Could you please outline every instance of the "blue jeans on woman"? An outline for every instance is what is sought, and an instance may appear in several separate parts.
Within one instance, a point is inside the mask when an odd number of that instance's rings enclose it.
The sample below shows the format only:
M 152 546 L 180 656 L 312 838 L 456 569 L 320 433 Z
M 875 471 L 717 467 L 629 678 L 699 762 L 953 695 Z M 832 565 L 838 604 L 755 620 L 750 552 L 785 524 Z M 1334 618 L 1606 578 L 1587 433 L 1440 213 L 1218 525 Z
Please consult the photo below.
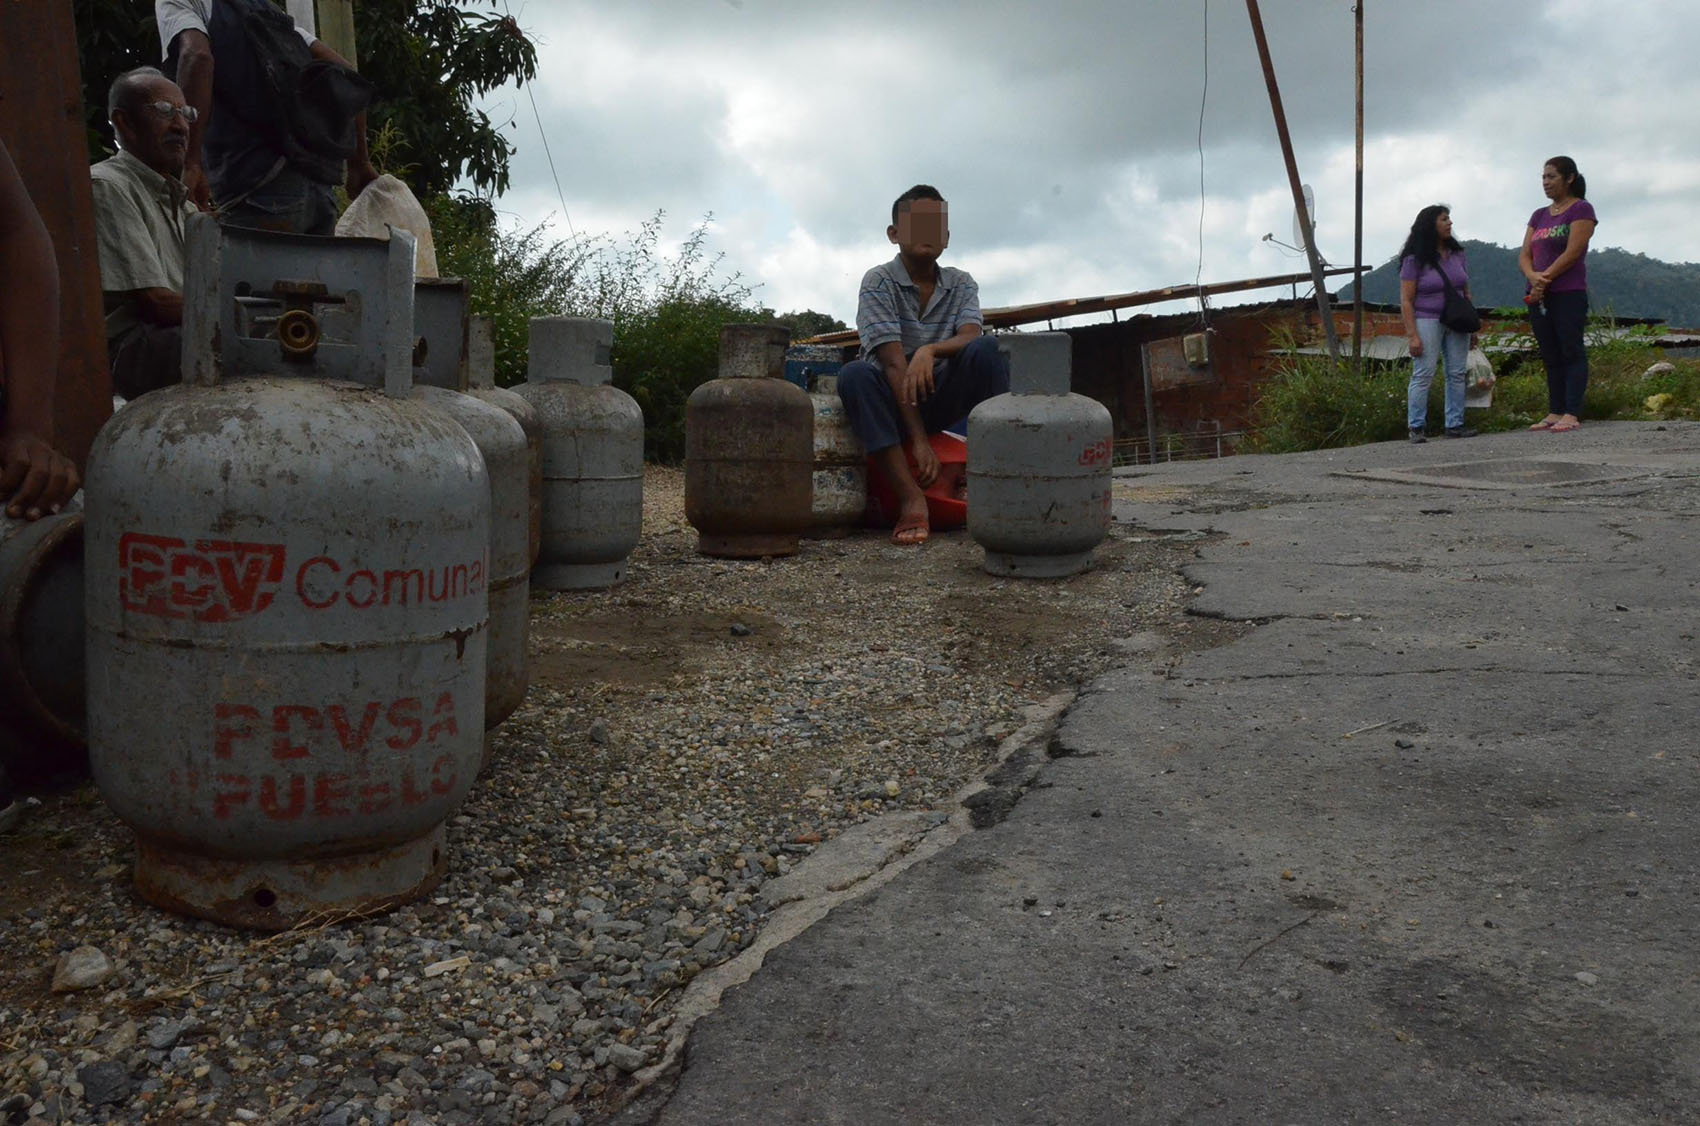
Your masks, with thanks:
M 1464 426 L 1466 387 L 1466 369 L 1470 335 L 1446 328 L 1435 318 L 1419 318 L 1415 321 L 1423 355 L 1413 357 L 1413 368 L 1409 383 L 1407 413 L 1409 430 L 1425 429 L 1430 389 L 1438 362 L 1444 360 L 1445 425 L 1447 429 L 1458 429 Z

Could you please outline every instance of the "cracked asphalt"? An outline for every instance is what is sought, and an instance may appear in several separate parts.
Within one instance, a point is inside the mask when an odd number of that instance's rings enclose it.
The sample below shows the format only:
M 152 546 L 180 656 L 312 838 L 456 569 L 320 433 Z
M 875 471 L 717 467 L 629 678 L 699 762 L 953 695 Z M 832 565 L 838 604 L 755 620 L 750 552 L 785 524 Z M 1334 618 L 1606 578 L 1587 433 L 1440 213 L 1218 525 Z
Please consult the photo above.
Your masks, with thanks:
M 1607 1124 L 1693 1121 L 1700 1098 L 1700 852 L 1694 827 L 1700 789 L 1695 633 L 1700 632 L 1700 425 L 1591 423 L 1573 435 L 1527 434 L 1144 468 L 1119 481 L 1117 515 L 1154 535 L 1197 536 L 1192 613 L 1259 624 L 1238 641 L 1185 656 L 1130 647 L 1130 664 L 1095 681 L 1064 716 L 1019 801 L 772 951 L 759 972 L 695 1027 L 680 1070 L 626 1117 L 656 1123 L 1534 1122 Z

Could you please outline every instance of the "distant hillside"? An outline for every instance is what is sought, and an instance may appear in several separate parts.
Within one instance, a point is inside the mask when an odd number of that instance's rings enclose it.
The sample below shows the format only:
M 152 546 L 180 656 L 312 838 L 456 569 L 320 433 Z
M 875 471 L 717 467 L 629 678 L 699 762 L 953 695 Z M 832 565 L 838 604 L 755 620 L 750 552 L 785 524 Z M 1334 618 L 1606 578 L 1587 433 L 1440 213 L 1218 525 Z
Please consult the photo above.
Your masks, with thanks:
M 1618 316 L 1660 319 L 1675 327 L 1700 328 L 1700 264 L 1670 263 L 1614 248 L 1590 248 L 1587 259 L 1591 299 L 1595 312 L 1609 311 Z M 1478 241 L 1465 241 L 1471 269 L 1471 290 L 1477 304 L 1486 307 L 1520 306 L 1526 286 L 1517 265 L 1518 250 Z M 1366 301 L 1397 304 L 1399 299 L 1397 261 L 1388 261 L 1365 276 L 1364 291 Z M 1346 285 L 1339 294 L 1344 300 L 1352 298 L 1352 285 Z

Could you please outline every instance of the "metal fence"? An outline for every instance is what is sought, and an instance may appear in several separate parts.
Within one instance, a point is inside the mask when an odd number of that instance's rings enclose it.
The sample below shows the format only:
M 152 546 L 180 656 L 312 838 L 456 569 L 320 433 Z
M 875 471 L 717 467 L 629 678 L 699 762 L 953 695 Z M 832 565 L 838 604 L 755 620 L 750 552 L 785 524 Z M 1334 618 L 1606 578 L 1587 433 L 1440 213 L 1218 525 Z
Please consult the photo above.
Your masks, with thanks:
M 1116 466 L 1142 465 L 1185 460 L 1207 460 L 1233 455 L 1247 431 L 1202 430 L 1193 432 L 1159 435 L 1154 444 L 1146 437 L 1117 439 L 1113 444 L 1112 464 Z

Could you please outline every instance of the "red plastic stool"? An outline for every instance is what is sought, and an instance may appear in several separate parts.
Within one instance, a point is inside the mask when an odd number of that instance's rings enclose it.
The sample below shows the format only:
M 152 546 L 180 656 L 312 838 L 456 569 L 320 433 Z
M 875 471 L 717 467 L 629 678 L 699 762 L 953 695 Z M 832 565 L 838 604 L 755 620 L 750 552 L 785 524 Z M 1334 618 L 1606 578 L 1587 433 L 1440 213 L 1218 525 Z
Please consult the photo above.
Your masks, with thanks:
M 959 495 L 965 482 L 967 451 L 965 439 L 948 432 L 928 434 L 929 443 L 941 464 L 939 476 L 924 490 L 928 507 L 930 528 L 935 531 L 958 528 L 966 524 L 967 504 Z M 870 527 L 890 527 L 895 525 L 900 510 L 897 495 L 872 457 L 867 462 L 868 502 L 865 511 L 865 524 Z M 916 471 L 915 457 L 905 449 L 911 473 Z

